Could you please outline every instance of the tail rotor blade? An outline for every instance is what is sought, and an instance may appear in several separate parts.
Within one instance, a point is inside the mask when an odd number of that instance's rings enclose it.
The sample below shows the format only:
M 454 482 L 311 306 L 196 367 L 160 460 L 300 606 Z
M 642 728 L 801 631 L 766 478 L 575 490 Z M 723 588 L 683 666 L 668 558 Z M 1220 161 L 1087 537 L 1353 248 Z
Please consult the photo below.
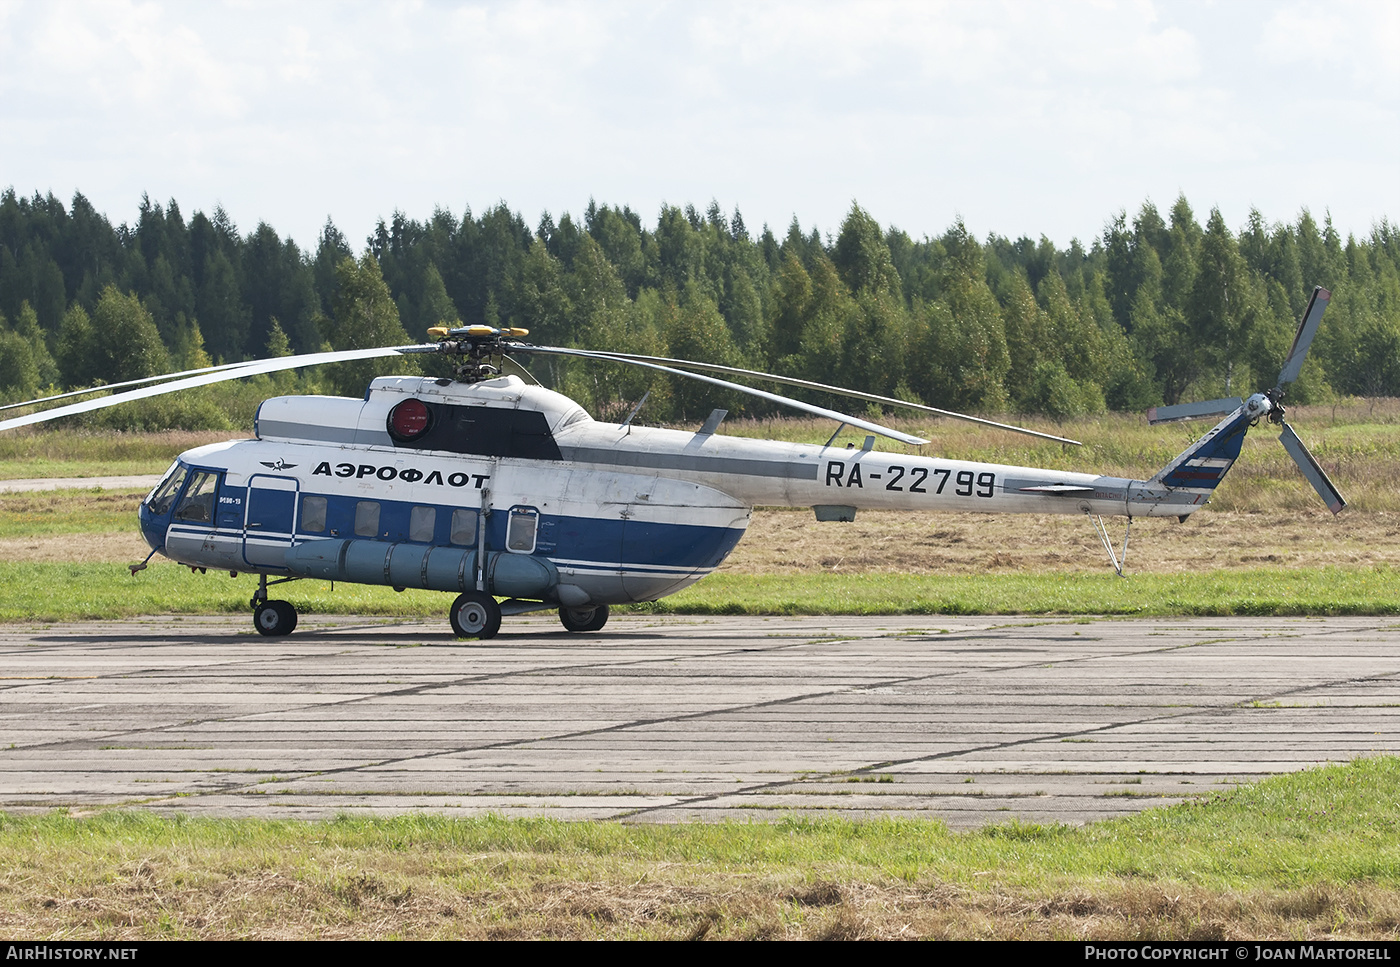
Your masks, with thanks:
M 1334 514 L 1338 514 L 1347 505 L 1345 500 L 1290 426 L 1284 423 L 1280 440 L 1301 471 Z
M 1297 380 L 1309 349 L 1331 296 L 1330 291 L 1319 286 L 1314 290 L 1306 311 L 1297 331 L 1292 347 L 1280 373 L 1276 389 L 1281 389 Z
M 1232 413 L 1243 405 L 1243 400 L 1237 397 L 1209 401 L 1153 407 L 1146 412 L 1149 424 L 1154 425 L 1223 415 Z

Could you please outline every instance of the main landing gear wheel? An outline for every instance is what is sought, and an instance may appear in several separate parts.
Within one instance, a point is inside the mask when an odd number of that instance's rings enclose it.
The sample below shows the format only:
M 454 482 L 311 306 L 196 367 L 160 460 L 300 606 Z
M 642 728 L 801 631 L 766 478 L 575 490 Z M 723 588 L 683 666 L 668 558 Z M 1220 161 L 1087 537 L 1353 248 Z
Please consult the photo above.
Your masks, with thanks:
M 593 608 L 559 608 L 559 617 L 566 630 L 577 633 L 582 632 L 591 632 L 601 630 L 607 622 L 609 615 L 609 609 L 607 605 L 600 605 Z
M 254 624 L 257 631 L 263 636 L 276 637 L 288 635 L 295 629 L 298 621 L 298 613 L 289 602 L 277 600 L 268 600 L 256 606 L 254 612 Z
M 498 633 L 502 617 L 499 605 L 494 598 L 480 592 L 470 591 L 458 596 L 451 607 L 449 615 L 452 628 L 459 638 L 491 639 Z

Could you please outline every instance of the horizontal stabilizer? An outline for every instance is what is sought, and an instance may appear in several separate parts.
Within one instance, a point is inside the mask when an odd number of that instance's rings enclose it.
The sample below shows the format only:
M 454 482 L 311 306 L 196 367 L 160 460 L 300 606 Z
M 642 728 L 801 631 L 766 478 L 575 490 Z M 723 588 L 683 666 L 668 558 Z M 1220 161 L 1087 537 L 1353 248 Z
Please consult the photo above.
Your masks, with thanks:
M 1019 492 L 1032 493 L 1040 493 L 1058 495 L 1072 495 L 1094 493 L 1094 487 L 1065 484 L 1053 484 L 1051 485 L 1030 486 L 1019 488 Z
M 1282 429 L 1280 441 L 1299 467 L 1301 471 L 1334 514 L 1338 514 L 1346 506 L 1346 502 L 1339 492 L 1293 430 L 1286 423 Z
M 1148 423 L 1152 425 L 1225 415 L 1233 412 L 1243 405 L 1243 400 L 1237 397 L 1206 401 L 1149 408 L 1147 412 Z

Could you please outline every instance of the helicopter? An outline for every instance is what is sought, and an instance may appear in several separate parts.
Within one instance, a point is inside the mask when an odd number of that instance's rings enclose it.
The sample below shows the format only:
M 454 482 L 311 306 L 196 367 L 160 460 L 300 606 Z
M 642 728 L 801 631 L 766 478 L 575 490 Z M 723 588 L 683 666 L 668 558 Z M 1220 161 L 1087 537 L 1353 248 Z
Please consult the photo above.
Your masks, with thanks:
M 1182 521 L 1205 504 L 1239 455 L 1245 434 L 1262 419 L 1280 426 L 1283 446 L 1335 514 L 1346 502 L 1285 420 L 1284 396 L 1299 374 L 1331 294 L 1319 286 L 1314 291 L 1275 386 L 1249 397 L 1154 408 L 1147 416 L 1155 423 L 1224 415 L 1216 425 L 1147 480 L 943 459 L 875 450 L 877 435 L 915 446 L 929 441 L 896 429 L 708 374 L 763 380 L 963 419 L 1073 445 L 1079 441 L 931 407 L 788 377 L 694 361 L 529 344 L 526 330 L 479 325 L 433 328 L 426 344 L 317 353 L 223 365 L 119 384 L 120 392 L 0 421 L 0 431 L 209 383 L 325 363 L 429 353 L 453 356 L 455 378 L 378 377 L 363 397 L 285 396 L 266 399 L 257 410 L 253 437 L 184 451 L 139 506 L 140 529 L 152 551 L 133 576 L 157 553 L 194 570 L 256 574 L 260 583 L 250 602 L 255 630 L 266 637 L 290 634 L 297 625 L 297 609 L 268 590 L 303 578 L 455 592 L 447 617 L 458 638 L 492 639 L 507 615 L 554 609 L 570 633 L 602 630 L 611 606 L 656 600 L 684 589 L 713 571 L 739 543 L 756 506 L 811 508 L 819 521 L 849 521 L 866 509 L 1089 515 L 1116 571 L 1124 573 L 1103 517 L 1176 517 Z M 501 371 L 517 355 L 555 355 L 631 365 L 695 379 L 837 421 L 838 428 L 824 446 L 749 439 L 718 433 L 727 411 L 716 408 L 695 432 L 634 424 L 644 398 L 620 424 L 595 420 L 571 398 Z M 868 431 L 863 447 L 835 445 L 845 426 Z

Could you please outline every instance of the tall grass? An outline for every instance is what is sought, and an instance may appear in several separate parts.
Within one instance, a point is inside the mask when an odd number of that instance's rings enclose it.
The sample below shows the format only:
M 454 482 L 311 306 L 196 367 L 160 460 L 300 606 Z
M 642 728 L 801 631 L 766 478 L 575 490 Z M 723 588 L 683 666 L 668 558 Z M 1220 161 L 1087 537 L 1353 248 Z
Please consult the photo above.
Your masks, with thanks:
M 145 475 L 163 472 L 180 452 L 195 447 L 232 438 L 238 434 L 223 430 L 188 431 L 128 432 L 86 428 L 60 428 L 29 427 L 0 434 L 0 479 L 13 479 Z

